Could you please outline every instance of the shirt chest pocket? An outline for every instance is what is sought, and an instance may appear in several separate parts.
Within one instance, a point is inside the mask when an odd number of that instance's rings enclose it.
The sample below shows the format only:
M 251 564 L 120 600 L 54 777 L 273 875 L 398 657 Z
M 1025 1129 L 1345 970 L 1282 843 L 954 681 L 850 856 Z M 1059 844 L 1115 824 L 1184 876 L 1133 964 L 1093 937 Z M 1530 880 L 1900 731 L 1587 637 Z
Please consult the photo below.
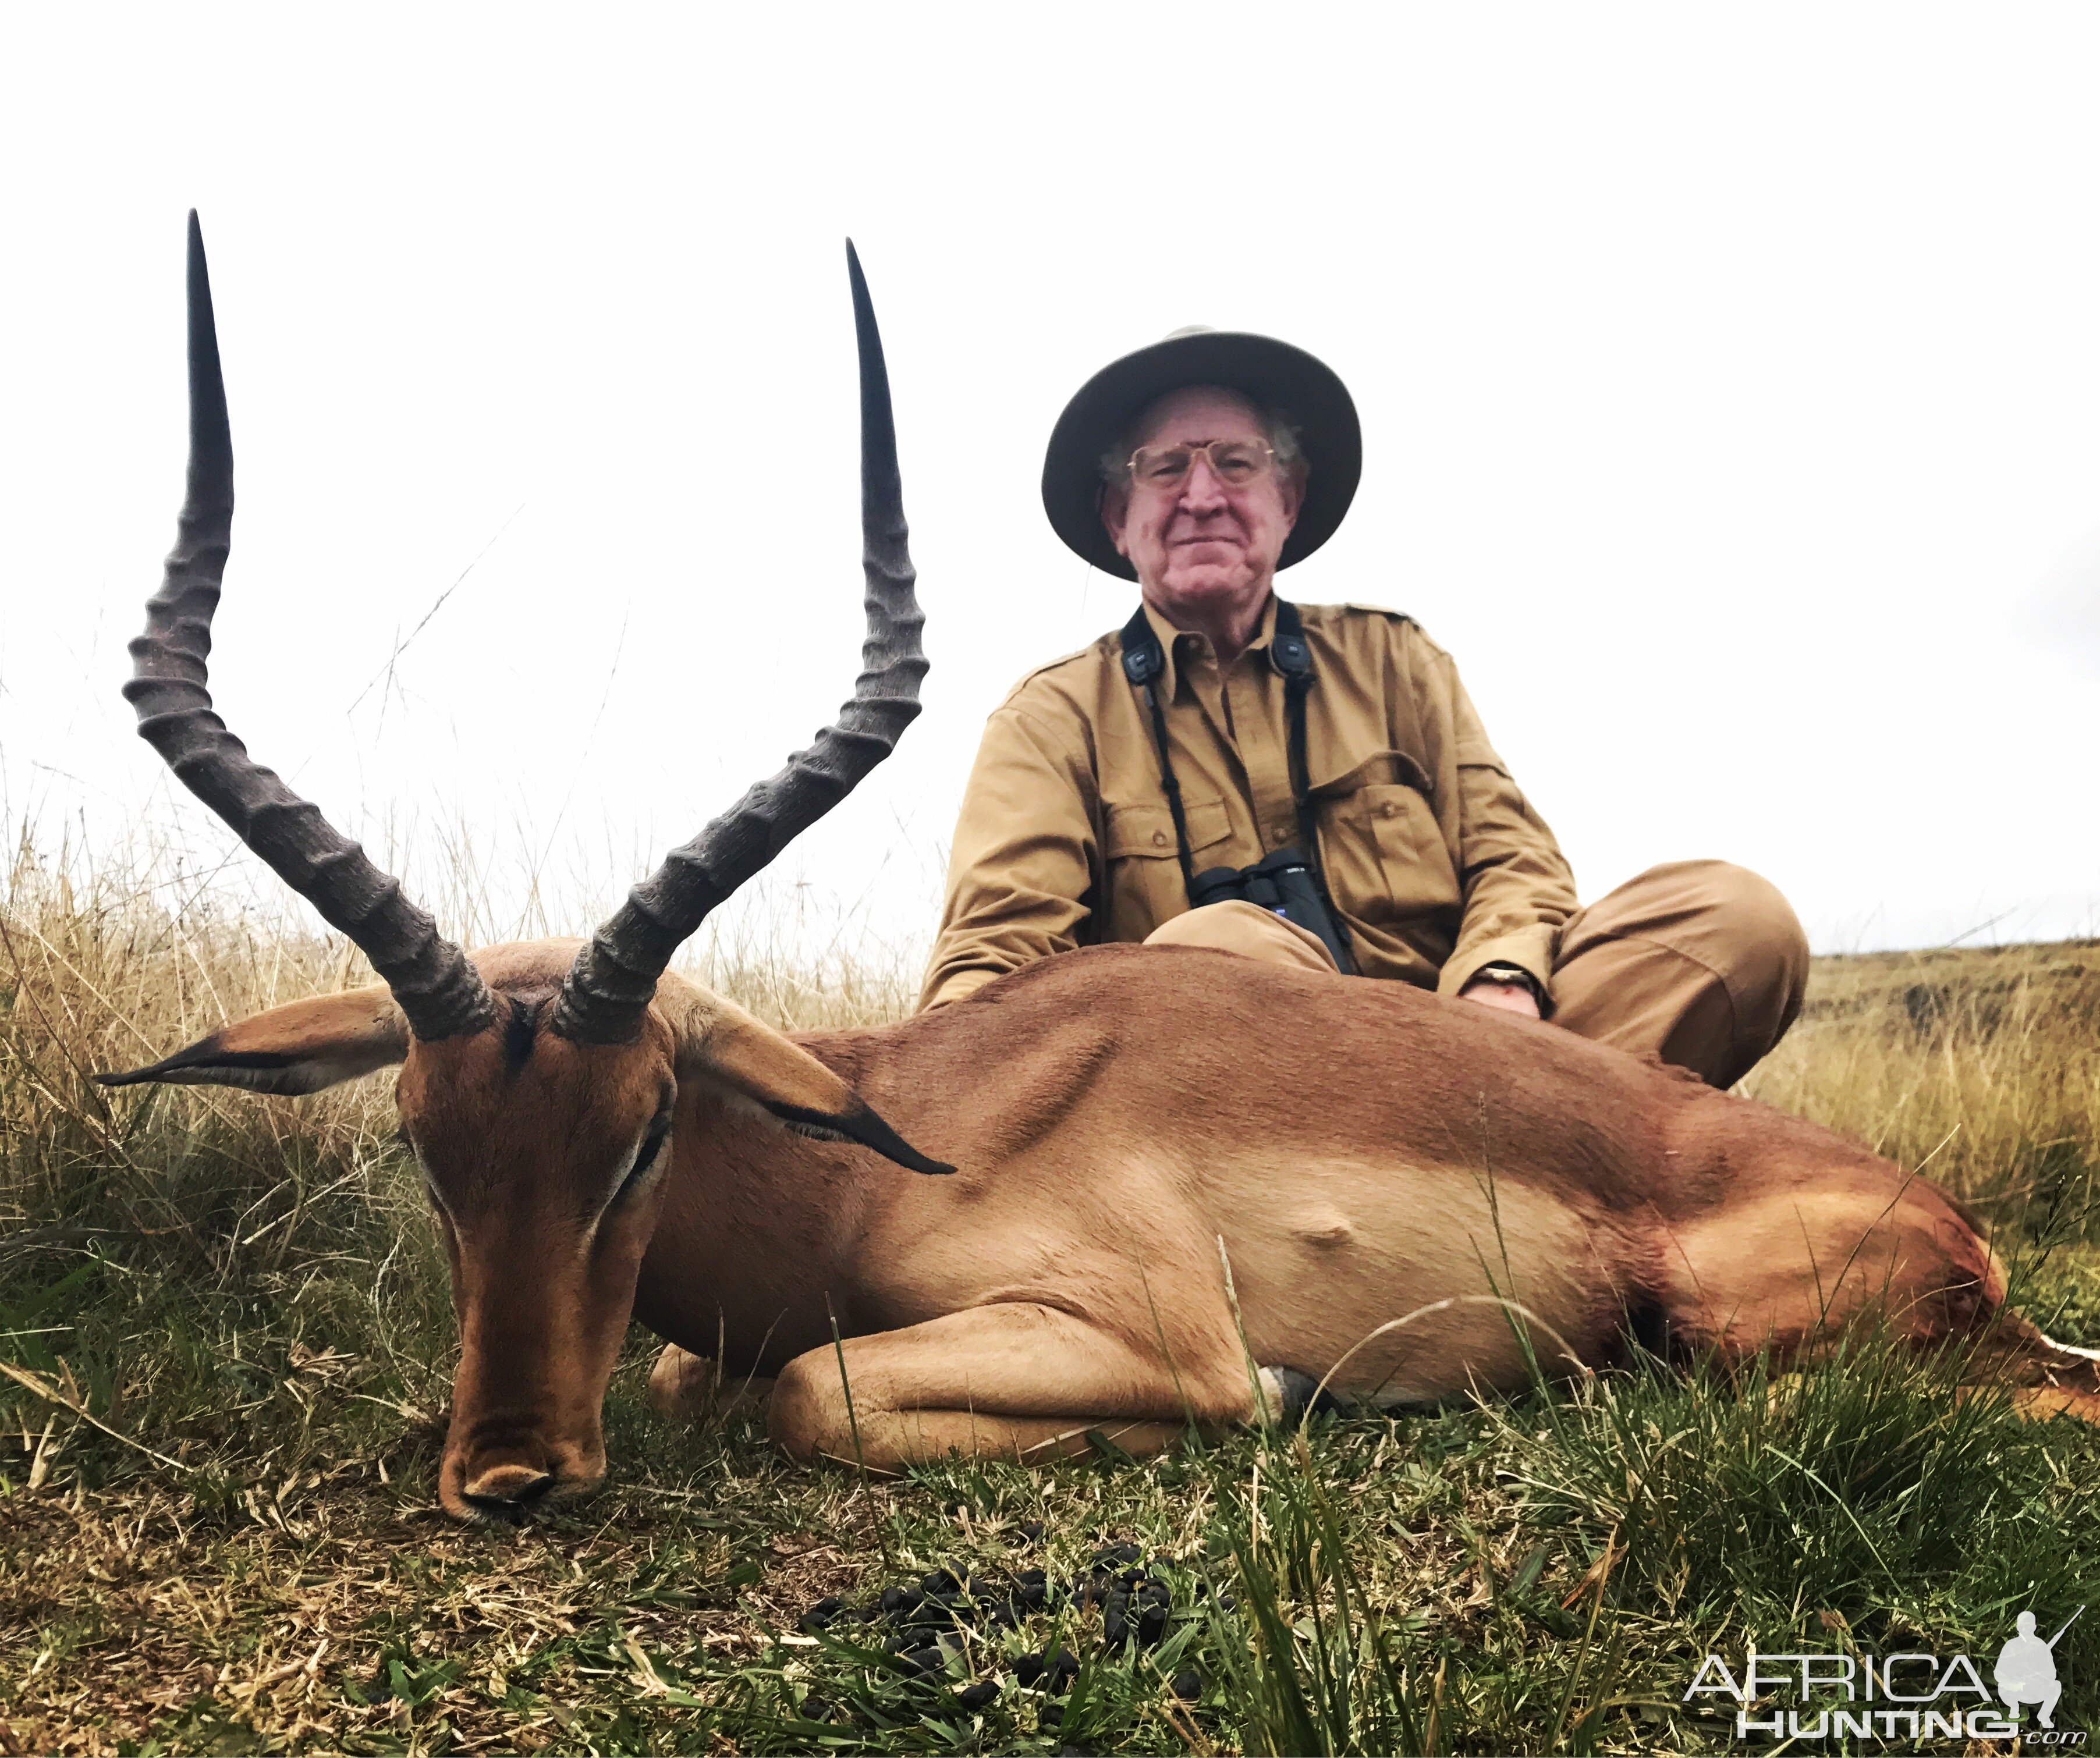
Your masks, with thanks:
M 1107 929 L 1101 937 L 1112 941 L 1140 941 L 1154 929 L 1189 908 L 1171 812 L 1163 801 L 1125 804 L 1105 802 L 1103 850 L 1109 896 Z M 1232 832 L 1223 798 L 1184 801 L 1194 870 L 1220 864 Z
M 1336 800 L 1323 811 L 1323 854 L 1330 888 L 1340 909 L 1367 923 L 1404 922 L 1459 910 L 1462 894 L 1449 850 L 1430 802 L 1420 791 L 1406 784 L 1379 784 L 1361 786 Z

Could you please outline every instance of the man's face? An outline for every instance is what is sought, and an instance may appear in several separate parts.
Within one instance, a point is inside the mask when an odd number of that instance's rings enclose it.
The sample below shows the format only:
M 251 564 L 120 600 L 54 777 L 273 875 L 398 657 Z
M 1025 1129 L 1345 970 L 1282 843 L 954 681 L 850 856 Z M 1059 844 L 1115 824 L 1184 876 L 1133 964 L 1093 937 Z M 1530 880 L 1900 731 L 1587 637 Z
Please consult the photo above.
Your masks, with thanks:
M 1295 474 L 1272 468 L 1243 484 L 1222 482 L 1201 454 L 1180 482 L 1164 488 L 1127 480 L 1104 494 L 1101 517 L 1116 549 L 1136 566 L 1145 597 L 1177 626 L 1207 625 L 1264 602 L 1281 552 L 1302 503 L 1302 480 Z M 1237 393 L 1213 387 L 1192 387 L 1170 394 L 1148 409 L 1136 429 L 1132 447 L 1193 445 L 1224 440 L 1267 442 L 1251 404 Z

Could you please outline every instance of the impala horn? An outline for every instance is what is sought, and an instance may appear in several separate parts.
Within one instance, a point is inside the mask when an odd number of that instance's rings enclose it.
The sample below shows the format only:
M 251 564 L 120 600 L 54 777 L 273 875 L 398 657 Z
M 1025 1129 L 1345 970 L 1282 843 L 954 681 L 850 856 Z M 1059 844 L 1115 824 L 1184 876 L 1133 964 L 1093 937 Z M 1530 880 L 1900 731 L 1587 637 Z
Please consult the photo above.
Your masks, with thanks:
M 197 216 L 192 209 L 188 225 L 188 286 L 190 446 L 186 497 L 161 590 L 148 601 L 146 631 L 130 644 L 135 673 L 122 691 L 137 712 L 139 731 L 181 780 L 332 926 L 356 944 L 389 986 L 416 1036 L 428 1042 L 477 1031 L 493 1022 L 495 1009 L 479 973 L 460 947 L 440 934 L 432 918 L 407 899 L 397 879 L 380 870 L 274 773 L 254 762 L 215 712 L 208 688 L 208 654 L 229 545 L 234 496 L 230 433 L 206 263 Z
M 836 804 L 893 749 L 903 729 L 920 713 L 919 686 L 928 666 L 920 642 L 924 619 L 915 597 L 889 386 L 879 333 L 858 258 L 849 240 L 847 255 L 858 350 L 862 438 L 862 486 L 867 632 L 857 688 L 835 723 L 688 843 L 673 850 L 652 876 L 640 883 L 576 956 L 554 1011 L 550 1029 L 572 1041 L 611 1045 L 634 1039 L 661 972 L 710 911 L 777 857 L 793 838 Z

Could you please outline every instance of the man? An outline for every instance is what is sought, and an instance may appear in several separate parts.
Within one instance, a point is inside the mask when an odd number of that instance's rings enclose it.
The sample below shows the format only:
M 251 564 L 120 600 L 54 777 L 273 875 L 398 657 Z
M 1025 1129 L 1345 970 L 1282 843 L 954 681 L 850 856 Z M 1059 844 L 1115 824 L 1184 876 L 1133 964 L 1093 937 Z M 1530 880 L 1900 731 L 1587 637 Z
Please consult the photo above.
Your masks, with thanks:
M 2016 1618 L 2017 1635 L 2004 1643 L 1994 1667 L 1994 1678 L 2010 1719 L 2018 1720 L 2023 1703 L 2037 1705 L 2040 1728 L 2054 1730 L 2053 1713 L 2062 1690 L 2057 1676 L 2053 1649 L 2065 1631 L 2045 1641 L 2036 1635 L 2036 1619 L 2032 1610 L 2023 1610 Z
M 1808 963 L 1805 937 L 1786 900 L 1757 875 L 1711 860 L 1658 866 L 1582 909 L 1565 859 L 1489 742 L 1450 659 L 1406 616 L 1358 605 L 1295 607 L 1276 597 L 1273 578 L 1331 536 L 1353 498 L 1361 460 L 1357 414 L 1339 377 L 1303 350 L 1258 335 L 1187 330 L 1110 364 L 1080 389 L 1056 425 L 1045 460 L 1043 500 L 1054 529 L 1085 560 L 1139 584 L 1142 609 L 1123 630 L 1029 675 L 990 718 L 961 809 L 922 1009 L 952 1004 L 1030 961 L 1102 941 L 1207 945 L 1313 969 L 1408 981 L 1674 1062 L 1720 1087 L 1734 1084 L 1780 1039 L 1798 1011 Z M 1261 879 L 1295 867 L 1293 902 Z

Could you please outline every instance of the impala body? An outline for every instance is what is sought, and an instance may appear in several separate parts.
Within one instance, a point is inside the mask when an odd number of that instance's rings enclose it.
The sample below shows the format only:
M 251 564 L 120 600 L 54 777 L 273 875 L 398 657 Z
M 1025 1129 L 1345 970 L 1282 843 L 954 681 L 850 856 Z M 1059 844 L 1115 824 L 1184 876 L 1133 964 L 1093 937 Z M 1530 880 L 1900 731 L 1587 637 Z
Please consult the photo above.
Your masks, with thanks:
M 917 708 L 918 630 L 879 340 L 856 262 L 870 623 L 866 670 L 838 725 L 669 860 L 590 941 L 510 944 L 468 956 L 227 732 L 211 709 L 205 668 L 232 516 L 231 454 L 201 240 L 192 217 L 192 472 L 180 536 L 127 686 L 145 737 L 254 849 L 368 954 L 381 985 L 274 1008 L 112 1082 L 207 1082 L 295 1095 L 398 1064 L 398 1105 L 448 1249 L 462 1342 L 439 1493 L 461 1518 L 498 1516 L 602 1476 L 601 1403 L 630 1318 L 730 1373 L 777 1376 L 770 1421 L 785 1447 L 886 1468 L 956 1450 L 1030 1459 L 1079 1447 L 1099 1428 L 1136 1452 L 1301 1398 L 1304 1376 L 1384 1402 L 1427 1401 L 1527 1379 L 1612 1364 L 1635 1341 L 1659 1350 L 1804 1357 L 1869 1309 L 1922 1348 L 1960 1340 L 2043 1407 L 2100 1416 L 2095 1356 L 2053 1343 L 2004 1305 L 2004 1277 L 1976 1222 L 1944 1192 L 1822 1130 L 1555 1029 L 1391 984 L 1297 972 L 1197 948 L 1106 946 L 1041 962 L 933 1014 L 873 1030 L 782 1035 L 666 967 L 703 916 L 879 760 Z

